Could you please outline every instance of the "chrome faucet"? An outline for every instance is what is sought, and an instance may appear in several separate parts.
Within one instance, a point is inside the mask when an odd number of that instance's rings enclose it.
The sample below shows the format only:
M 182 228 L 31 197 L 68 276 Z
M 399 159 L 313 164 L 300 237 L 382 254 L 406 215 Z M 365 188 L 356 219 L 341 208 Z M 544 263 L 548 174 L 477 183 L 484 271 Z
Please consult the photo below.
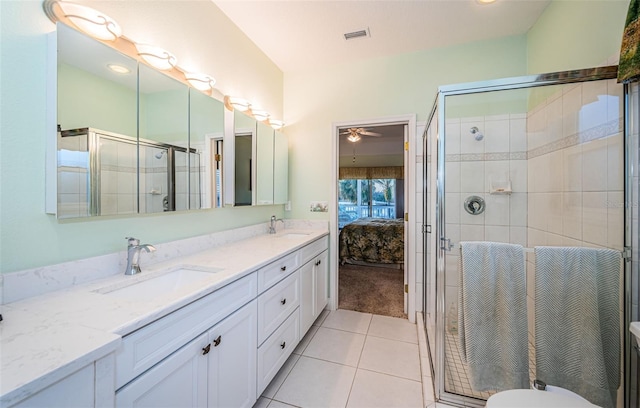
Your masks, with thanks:
M 125 272 L 125 275 L 134 275 L 141 272 L 139 264 L 140 256 L 140 251 L 144 250 L 149 253 L 155 251 L 156 249 L 153 245 L 147 244 L 143 244 L 141 245 L 139 240 L 135 238 L 131 237 L 125 237 L 128 241 L 127 254 L 127 264 Z
M 277 219 L 275 215 L 272 215 L 270 219 L 269 234 L 275 234 L 276 232 L 276 225 L 277 221 L 281 221 L 284 225 L 284 221 L 281 219 Z

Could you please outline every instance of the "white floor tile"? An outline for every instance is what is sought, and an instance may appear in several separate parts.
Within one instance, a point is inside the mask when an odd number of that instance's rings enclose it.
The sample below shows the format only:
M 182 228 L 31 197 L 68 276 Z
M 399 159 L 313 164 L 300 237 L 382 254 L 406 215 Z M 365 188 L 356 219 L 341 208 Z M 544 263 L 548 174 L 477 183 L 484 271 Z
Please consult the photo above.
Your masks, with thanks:
M 411 323 L 405 319 L 384 316 L 374 315 L 372 318 L 370 326 L 367 334 L 372 336 L 381 337 L 389 339 L 403 341 L 418 344 L 418 339 L 416 325 Z
M 352 389 L 347 406 L 350 408 L 386 408 L 390 407 L 399 408 L 422 408 L 422 392 L 420 382 L 359 369 L 356 374 Z
M 274 399 L 290 404 L 302 407 L 317 407 L 321 408 L 332 407 L 345 407 L 356 370 L 355 368 L 301 356 L 288 377 L 278 391 Z
M 363 352 L 360 361 L 359 368 L 363 368 L 381 373 L 393 375 L 418 381 L 421 379 L 420 362 L 418 346 L 414 344 L 369 336 L 366 339 Z
M 358 312 L 347 310 L 336 310 L 328 315 L 322 324 L 323 327 L 331 328 L 341 330 L 364 334 L 368 331 L 372 316 L 371 314 Z
M 306 356 L 350 366 L 357 367 L 364 344 L 366 335 L 354 333 L 322 327 L 321 326 L 303 353 Z
M 292 353 L 297 354 L 301 355 L 310 342 L 312 338 L 313 338 L 319 327 L 317 326 L 312 326 L 308 331 L 300 342 L 296 347 Z
M 298 360 L 300 356 L 296 354 L 292 354 L 278 372 L 274 378 L 266 388 L 263 392 L 262 397 L 273 398 L 280 387 Z

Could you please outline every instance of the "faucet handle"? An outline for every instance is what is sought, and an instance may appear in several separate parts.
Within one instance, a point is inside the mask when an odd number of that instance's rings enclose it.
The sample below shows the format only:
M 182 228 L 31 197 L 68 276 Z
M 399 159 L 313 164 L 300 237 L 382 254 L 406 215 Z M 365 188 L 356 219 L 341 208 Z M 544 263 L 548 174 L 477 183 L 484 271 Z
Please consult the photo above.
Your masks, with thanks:
M 136 246 L 140 244 L 140 240 L 133 237 L 126 237 L 124 238 L 128 240 L 128 245 L 129 247 L 133 246 Z

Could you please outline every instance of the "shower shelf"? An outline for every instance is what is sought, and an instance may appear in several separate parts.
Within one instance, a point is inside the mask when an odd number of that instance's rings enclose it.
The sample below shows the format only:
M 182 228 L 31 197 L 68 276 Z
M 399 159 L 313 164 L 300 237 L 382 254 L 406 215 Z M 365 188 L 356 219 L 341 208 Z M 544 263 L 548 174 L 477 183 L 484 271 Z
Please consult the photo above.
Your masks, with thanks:
M 511 181 L 507 179 L 508 180 L 504 180 L 496 181 L 491 180 L 490 185 L 489 193 L 493 195 L 495 194 L 502 195 L 510 195 L 512 192 Z

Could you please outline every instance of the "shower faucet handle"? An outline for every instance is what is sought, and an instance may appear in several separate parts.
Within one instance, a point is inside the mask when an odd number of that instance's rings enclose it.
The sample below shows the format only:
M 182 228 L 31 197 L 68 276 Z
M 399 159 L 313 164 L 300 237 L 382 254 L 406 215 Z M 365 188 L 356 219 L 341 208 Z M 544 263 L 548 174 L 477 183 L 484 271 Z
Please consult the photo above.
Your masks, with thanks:
M 126 237 L 124 238 L 128 240 L 128 245 L 129 247 L 136 246 L 140 245 L 140 240 L 133 237 Z

